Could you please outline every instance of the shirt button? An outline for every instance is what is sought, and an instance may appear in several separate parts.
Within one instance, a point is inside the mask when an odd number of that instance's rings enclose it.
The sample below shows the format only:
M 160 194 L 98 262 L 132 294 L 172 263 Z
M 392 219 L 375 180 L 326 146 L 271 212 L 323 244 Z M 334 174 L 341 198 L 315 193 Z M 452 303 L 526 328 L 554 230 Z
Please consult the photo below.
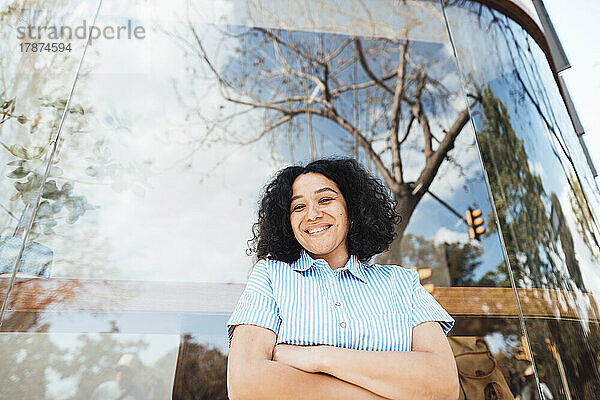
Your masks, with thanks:
M 336 305 L 334 306 L 340 307 L 341 306 L 341 302 L 338 301 L 334 303 Z
M 346 322 L 341 322 L 340 325 L 341 328 L 346 328 L 347 325 Z

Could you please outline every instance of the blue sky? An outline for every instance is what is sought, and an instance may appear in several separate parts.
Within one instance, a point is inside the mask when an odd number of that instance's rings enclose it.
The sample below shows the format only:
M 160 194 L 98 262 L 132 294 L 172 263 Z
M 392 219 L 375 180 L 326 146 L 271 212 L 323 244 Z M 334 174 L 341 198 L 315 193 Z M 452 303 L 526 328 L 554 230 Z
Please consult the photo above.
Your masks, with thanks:
M 584 139 L 587 145 L 597 170 L 600 171 L 600 117 L 598 96 L 600 92 L 600 43 L 597 39 L 598 31 L 598 21 L 600 17 L 600 2 L 592 0 L 543 0 L 565 50 L 572 67 L 562 73 L 567 84 L 585 131 Z M 600 186 L 600 179 L 596 177 L 596 181 Z

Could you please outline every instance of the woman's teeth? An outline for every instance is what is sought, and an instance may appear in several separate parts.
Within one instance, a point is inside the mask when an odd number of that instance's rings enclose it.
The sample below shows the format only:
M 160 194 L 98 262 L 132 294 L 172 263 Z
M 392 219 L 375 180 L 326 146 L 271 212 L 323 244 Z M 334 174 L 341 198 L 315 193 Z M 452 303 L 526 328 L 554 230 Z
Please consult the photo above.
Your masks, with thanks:
M 312 234 L 320 232 L 325 230 L 329 228 L 331 226 L 323 226 L 323 227 L 315 229 L 310 230 L 306 231 L 310 234 Z

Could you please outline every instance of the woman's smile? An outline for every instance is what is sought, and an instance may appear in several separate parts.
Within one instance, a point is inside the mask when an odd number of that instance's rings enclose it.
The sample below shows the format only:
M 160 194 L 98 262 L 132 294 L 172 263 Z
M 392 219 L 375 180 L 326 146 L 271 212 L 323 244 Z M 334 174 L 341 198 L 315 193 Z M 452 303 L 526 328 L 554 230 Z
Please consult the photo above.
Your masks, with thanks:
M 310 229 L 305 230 L 305 232 L 312 236 L 316 236 L 323 233 L 331 227 L 331 225 L 323 225 L 323 226 L 308 228 Z

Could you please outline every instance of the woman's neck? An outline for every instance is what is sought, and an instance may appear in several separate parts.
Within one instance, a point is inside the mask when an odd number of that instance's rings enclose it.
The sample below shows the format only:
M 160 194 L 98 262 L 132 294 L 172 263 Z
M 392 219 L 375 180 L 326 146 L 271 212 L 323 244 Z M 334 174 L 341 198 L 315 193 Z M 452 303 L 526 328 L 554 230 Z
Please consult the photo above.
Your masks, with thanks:
M 334 270 L 344 267 L 348 261 L 350 257 L 347 251 L 343 252 L 335 253 L 324 255 L 314 255 L 309 253 L 313 259 L 324 259 L 330 267 L 330 268 Z

